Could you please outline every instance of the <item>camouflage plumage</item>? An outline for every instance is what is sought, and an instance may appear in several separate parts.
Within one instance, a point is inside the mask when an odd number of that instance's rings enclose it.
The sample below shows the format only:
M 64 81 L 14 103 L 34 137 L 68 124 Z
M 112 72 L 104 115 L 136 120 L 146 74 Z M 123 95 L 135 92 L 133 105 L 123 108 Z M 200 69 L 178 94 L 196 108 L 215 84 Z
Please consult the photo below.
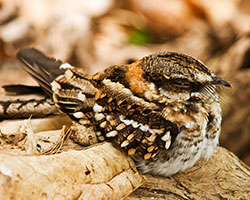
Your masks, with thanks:
M 17 58 L 24 64 L 24 69 L 34 77 L 45 91 L 51 95 L 58 109 L 67 114 L 80 124 L 92 128 L 95 132 L 99 141 L 109 140 L 116 146 L 126 151 L 136 162 L 138 166 L 143 172 L 168 176 L 192 166 L 201 157 L 209 158 L 218 143 L 221 119 L 219 100 L 217 85 L 230 86 L 227 82 L 216 76 L 211 72 L 199 61 L 189 56 L 172 52 L 163 52 L 147 56 L 129 65 L 120 65 L 112 66 L 91 76 L 87 76 L 79 70 L 66 63 L 47 57 L 35 49 L 23 49 L 17 54 Z

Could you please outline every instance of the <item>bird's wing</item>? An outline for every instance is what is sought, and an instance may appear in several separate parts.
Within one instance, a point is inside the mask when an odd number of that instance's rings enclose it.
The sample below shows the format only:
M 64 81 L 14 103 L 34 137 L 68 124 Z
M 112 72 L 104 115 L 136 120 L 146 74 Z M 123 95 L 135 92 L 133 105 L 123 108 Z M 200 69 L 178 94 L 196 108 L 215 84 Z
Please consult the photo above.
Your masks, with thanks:
M 53 81 L 52 86 L 54 101 L 61 111 L 66 113 L 74 120 L 84 125 L 90 125 L 94 126 L 99 141 L 110 141 L 115 145 L 125 150 L 136 159 L 142 159 L 151 160 L 162 151 L 168 150 L 175 139 L 172 135 L 177 135 L 179 131 L 177 126 L 173 123 L 163 118 L 159 106 L 135 95 L 126 85 L 122 78 L 126 66 L 113 66 L 92 76 L 87 77 L 78 70 L 74 68 L 68 70 Z
M 173 123 L 165 119 L 161 114 L 161 108 L 155 104 L 135 95 L 126 83 L 123 76 L 128 67 L 122 65 L 120 66 L 112 66 L 103 71 L 96 74 L 89 78 L 94 86 L 98 88 L 98 92 L 96 96 L 96 100 L 94 112 L 95 112 L 95 119 L 98 123 L 100 128 L 104 134 L 99 136 L 100 140 L 106 140 L 110 139 L 114 144 L 121 147 L 127 151 L 129 155 L 133 155 L 135 159 L 141 159 L 152 160 L 161 151 L 165 151 L 169 149 L 175 138 L 172 136 L 176 136 L 179 132 L 178 127 Z
M 165 151 L 169 149 L 179 131 L 177 126 L 173 123 L 165 119 L 161 114 L 161 108 L 155 104 L 135 95 L 127 85 L 123 77 L 127 67 L 123 65 L 110 67 L 103 71 L 92 76 L 88 77 L 74 67 L 70 67 L 61 71 L 57 72 L 53 70 L 49 73 L 49 68 L 60 68 L 62 63 L 46 56 L 35 49 L 27 49 L 19 52 L 18 57 L 25 65 L 25 69 L 36 79 L 43 89 L 50 93 L 53 93 L 53 99 L 57 107 L 63 112 L 67 114 L 74 120 L 81 124 L 94 127 L 99 141 L 110 140 L 116 145 L 127 151 L 129 155 L 133 155 L 135 159 L 140 158 L 151 160 L 158 155 L 160 151 Z M 45 60 L 43 63 L 40 59 Z

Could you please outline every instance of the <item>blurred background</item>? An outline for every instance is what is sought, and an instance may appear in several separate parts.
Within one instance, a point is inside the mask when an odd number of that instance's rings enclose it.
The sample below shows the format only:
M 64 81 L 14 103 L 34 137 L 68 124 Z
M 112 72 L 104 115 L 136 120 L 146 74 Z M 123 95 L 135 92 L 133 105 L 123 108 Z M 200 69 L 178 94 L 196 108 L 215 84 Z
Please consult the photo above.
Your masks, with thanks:
M 0 86 L 8 84 L 36 84 L 19 66 L 15 59 L 15 55 L 18 49 L 25 47 L 36 47 L 47 54 L 81 68 L 91 74 L 114 64 L 130 63 L 146 55 L 160 51 L 173 51 L 185 53 L 199 59 L 217 74 L 231 83 L 233 89 L 228 89 L 222 92 L 223 123 L 220 144 L 233 152 L 246 163 L 250 166 L 250 0 L 244 0 L 114 0 L 0 0 Z

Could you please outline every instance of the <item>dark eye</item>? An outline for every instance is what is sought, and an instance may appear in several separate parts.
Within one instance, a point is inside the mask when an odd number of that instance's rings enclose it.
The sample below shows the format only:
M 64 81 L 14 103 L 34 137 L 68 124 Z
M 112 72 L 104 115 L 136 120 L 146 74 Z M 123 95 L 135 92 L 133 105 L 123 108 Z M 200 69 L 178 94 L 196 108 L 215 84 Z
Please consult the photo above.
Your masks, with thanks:
M 172 84 L 177 87 L 185 89 L 188 89 L 192 87 L 191 83 L 187 80 L 185 79 L 174 79 L 173 81 L 172 79 Z

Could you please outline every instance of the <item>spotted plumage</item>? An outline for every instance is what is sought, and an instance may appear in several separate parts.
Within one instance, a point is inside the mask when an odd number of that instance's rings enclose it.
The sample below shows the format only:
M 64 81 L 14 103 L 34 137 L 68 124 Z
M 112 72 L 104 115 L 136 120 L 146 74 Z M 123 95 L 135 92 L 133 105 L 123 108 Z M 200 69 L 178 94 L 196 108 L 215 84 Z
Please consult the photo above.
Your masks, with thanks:
M 216 76 L 201 62 L 189 56 L 173 52 L 162 52 L 147 56 L 129 65 L 120 65 L 112 66 L 89 77 L 69 64 L 49 58 L 37 50 L 33 49 L 24 49 L 18 52 L 17 57 L 24 65 L 24 69 L 34 77 L 42 88 L 52 97 L 58 109 L 67 114 L 81 125 L 93 128 L 99 141 L 110 141 L 117 147 L 127 152 L 135 161 L 137 165 L 143 172 L 165 176 L 169 176 L 180 171 L 184 171 L 202 157 L 209 158 L 217 145 L 220 131 L 221 117 L 221 109 L 219 104 L 218 85 L 230 87 L 227 82 Z

